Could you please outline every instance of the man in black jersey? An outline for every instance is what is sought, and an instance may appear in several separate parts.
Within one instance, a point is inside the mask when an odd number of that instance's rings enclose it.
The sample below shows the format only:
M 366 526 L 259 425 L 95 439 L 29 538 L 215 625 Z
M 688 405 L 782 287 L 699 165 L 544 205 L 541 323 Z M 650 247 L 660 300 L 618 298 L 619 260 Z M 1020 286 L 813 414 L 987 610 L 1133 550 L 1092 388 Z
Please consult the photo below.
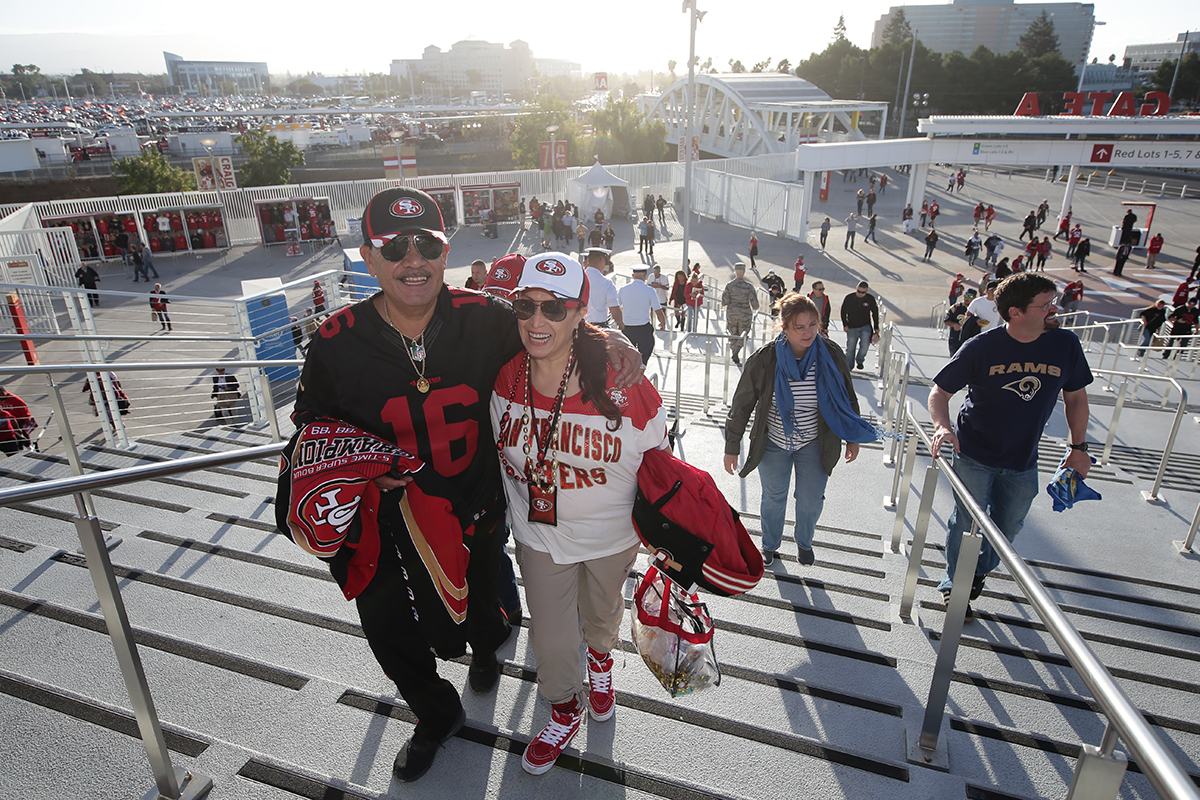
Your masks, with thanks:
M 458 494 L 452 506 L 474 521 L 472 537 L 465 537 L 470 554 L 467 578 L 469 589 L 465 636 L 473 651 L 468 681 L 475 692 L 490 692 L 500 676 L 494 650 L 510 635 L 497 595 L 498 566 L 504 525 L 504 498 L 488 406 L 498 370 L 522 349 L 515 318 L 506 305 L 493 298 L 443 284 L 449 246 L 438 204 L 425 192 L 403 187 L 384 190 L 371 199 L 364 213 L 361 253 L 370 274 L 378 279 L 382 291 L 329 317 L 313 337 L 301 378 L 293 420 L 299 426 L 322 416 L 335 417 L 391 442 L 419 458 Z M 456 687 L 438 675 L 436 658 L 462 655 L 463 645 L 439 648 L 427 639 L 419 622 L 422 593 L 413 594 L 410 582 L 420 579 L 419 567 L 401 559 L 412 543 L 398 503 L 409 479 L 383 476 L 374 481 L 382 492 L 377 512 L 380 544 L 377 564 L 354 564 L 369 571 L 370 579 L 355 597 L 364 634 L 375 656 L 419 720 L 412 736 L 397 756 L 393 773 L 402 781 L 415 781 L 429 769 L 439 748 L 466 720 Z M 621 346 L 621 361 L 626 382 L 637 379 L 641 363 L 637 350 Z M 346 591 L 350 547 L 329 560 L 331 571 Z

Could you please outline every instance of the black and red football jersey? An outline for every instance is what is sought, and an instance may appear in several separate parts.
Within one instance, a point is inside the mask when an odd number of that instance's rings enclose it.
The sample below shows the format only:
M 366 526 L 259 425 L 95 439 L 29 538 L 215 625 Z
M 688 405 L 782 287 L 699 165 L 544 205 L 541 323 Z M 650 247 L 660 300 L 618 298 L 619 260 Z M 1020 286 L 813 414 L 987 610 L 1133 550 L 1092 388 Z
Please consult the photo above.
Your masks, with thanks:
M 311 342 L 300 383 L 293 419 L 298 425 L 324 415 L 348 422 L 415 454 L 451 483 L 480 510 L 497 510 L 502 497 L 497 452 L 489 415 L 490 395 L 499 369 L 522 349 L 514 315 L 494 298 L 461 289 L 442 287 L 434 314 L 424 333 L 424 375 L 431 387 L 426 394 L 417 389 L 418 374 L 400 335 L 381 318 L 370 298 L 335 314 L 322 323 Z

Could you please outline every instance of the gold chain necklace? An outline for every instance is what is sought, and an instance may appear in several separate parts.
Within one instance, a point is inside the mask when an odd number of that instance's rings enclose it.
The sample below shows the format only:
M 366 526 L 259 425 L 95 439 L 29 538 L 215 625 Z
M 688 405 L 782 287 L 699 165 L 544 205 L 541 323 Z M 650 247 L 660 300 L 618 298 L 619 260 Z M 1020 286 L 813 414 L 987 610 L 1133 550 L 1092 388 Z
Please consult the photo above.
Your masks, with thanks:
M 427 366 L 426 350 L 423 343 L 424 331 L 415 339 L 411 340 L 396 327 L 390 318 L 390 312 L 388 308 L 386 296 L 384 296 L 383 301 L 385 320 L 391 328 L 401 336 L 404 344 L 404 351 L 418 376 L 416 387 L 423 394 L 429 392 L 431 385 L 424 373 Z M 417 361 L 421 361 L 421 367 L 417 368 Z

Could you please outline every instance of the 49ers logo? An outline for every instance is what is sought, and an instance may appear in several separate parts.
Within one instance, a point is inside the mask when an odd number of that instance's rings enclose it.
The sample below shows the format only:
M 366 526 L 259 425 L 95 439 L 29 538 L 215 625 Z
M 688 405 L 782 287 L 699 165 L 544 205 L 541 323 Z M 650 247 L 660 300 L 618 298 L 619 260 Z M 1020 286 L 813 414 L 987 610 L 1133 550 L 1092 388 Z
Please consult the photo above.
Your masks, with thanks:
M 494 267 L 492 275 L 496 281 L 500 281 L 502 282 L 507 281 L 512 277 L 508 270 L 503 267 Z
M 352 484 L 333 481 L 321 485 L 309 493 L 299 505 L 299 516 L 308 521 L 321 542 L 337 541 L 344 536 L 357 511 L 362 496 L 355 491 Z
M 390 213 L 394 216 L 405 218 L 415 217 L 421 215 L 424 211 L 423 207 L 420 202 L 412 198 L 405 197 L 399 199 L 391 206 Z
M 548 259 L 537 263 L 536 269 L 545 273 L 556 276 L 566 275 L 566 268 L 560 261 L 553 259 Z
M 532 500 L 532 505 L 534 510 L 541 513 L 547 513 L 554 510 L 554 503 L 545 498 L 537 497 Z

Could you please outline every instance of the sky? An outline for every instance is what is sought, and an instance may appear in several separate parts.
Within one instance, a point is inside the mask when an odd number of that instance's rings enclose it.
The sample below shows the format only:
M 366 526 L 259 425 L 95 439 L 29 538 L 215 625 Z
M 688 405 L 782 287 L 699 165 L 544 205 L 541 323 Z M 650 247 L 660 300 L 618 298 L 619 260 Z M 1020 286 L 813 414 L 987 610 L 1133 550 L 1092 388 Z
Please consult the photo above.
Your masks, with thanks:
M 581 63 L 585 74 L 600 71 L 616 73 L 650 70 L 667 73 L 669 60 L 677 61 L 676 73 L 686 74 L 689 23 L 679 0 L 608 0 L 601 4 L 573 3 L 534 4 L 477 0 L 404 6 L 372 0 L 362 0 L 310 13 L 302 3 L 281 16 L 279 4 L 233 0 L 207 0 L 182 18 L 173 13 L 97 13 L 106 3 L 93 0 L 55 0 L 53 15 L 38 3 L 11 1 L 0 20 L 0 56 L 6 71 L 11 63 L 37 64 L 45 74 L 74 73 L 83 67 L 98 72 L 165 73 L 164 49 L 187 59 L 266 61 L 272 75 L 315 73 L 331 75 L 389 71 L 392 59 L 419 58 L 429 44 L 447 51 L 454 42 L 467 39 L 507 43 L 520 38 L 529 43 L 535 57 L 564 59 Z M 886 0 L 857 0 L 851 3 L 790 3 L 777 0 L 696 0 L 707 16 L 697 27 L 696 52 L 702 62 L 711 57 L 716 68 L 727 71 L 730 59 L 740 59 L 747 68 L 757 61 L 788 59 L 792 65 L 827 47 L 839 16 L 844 13 L 848 39 L 869 48 L 875 22 L 892 5 Z M 1108 24 L 1097 28 L 1091 55 L 1105 62 L 1110 53 L 1121 59 L 1126 44 L 1172 41 L 1191 23 L 1200 28 L 1200 14 L 1191 0 L 1096 0 L 1095 17 Z

